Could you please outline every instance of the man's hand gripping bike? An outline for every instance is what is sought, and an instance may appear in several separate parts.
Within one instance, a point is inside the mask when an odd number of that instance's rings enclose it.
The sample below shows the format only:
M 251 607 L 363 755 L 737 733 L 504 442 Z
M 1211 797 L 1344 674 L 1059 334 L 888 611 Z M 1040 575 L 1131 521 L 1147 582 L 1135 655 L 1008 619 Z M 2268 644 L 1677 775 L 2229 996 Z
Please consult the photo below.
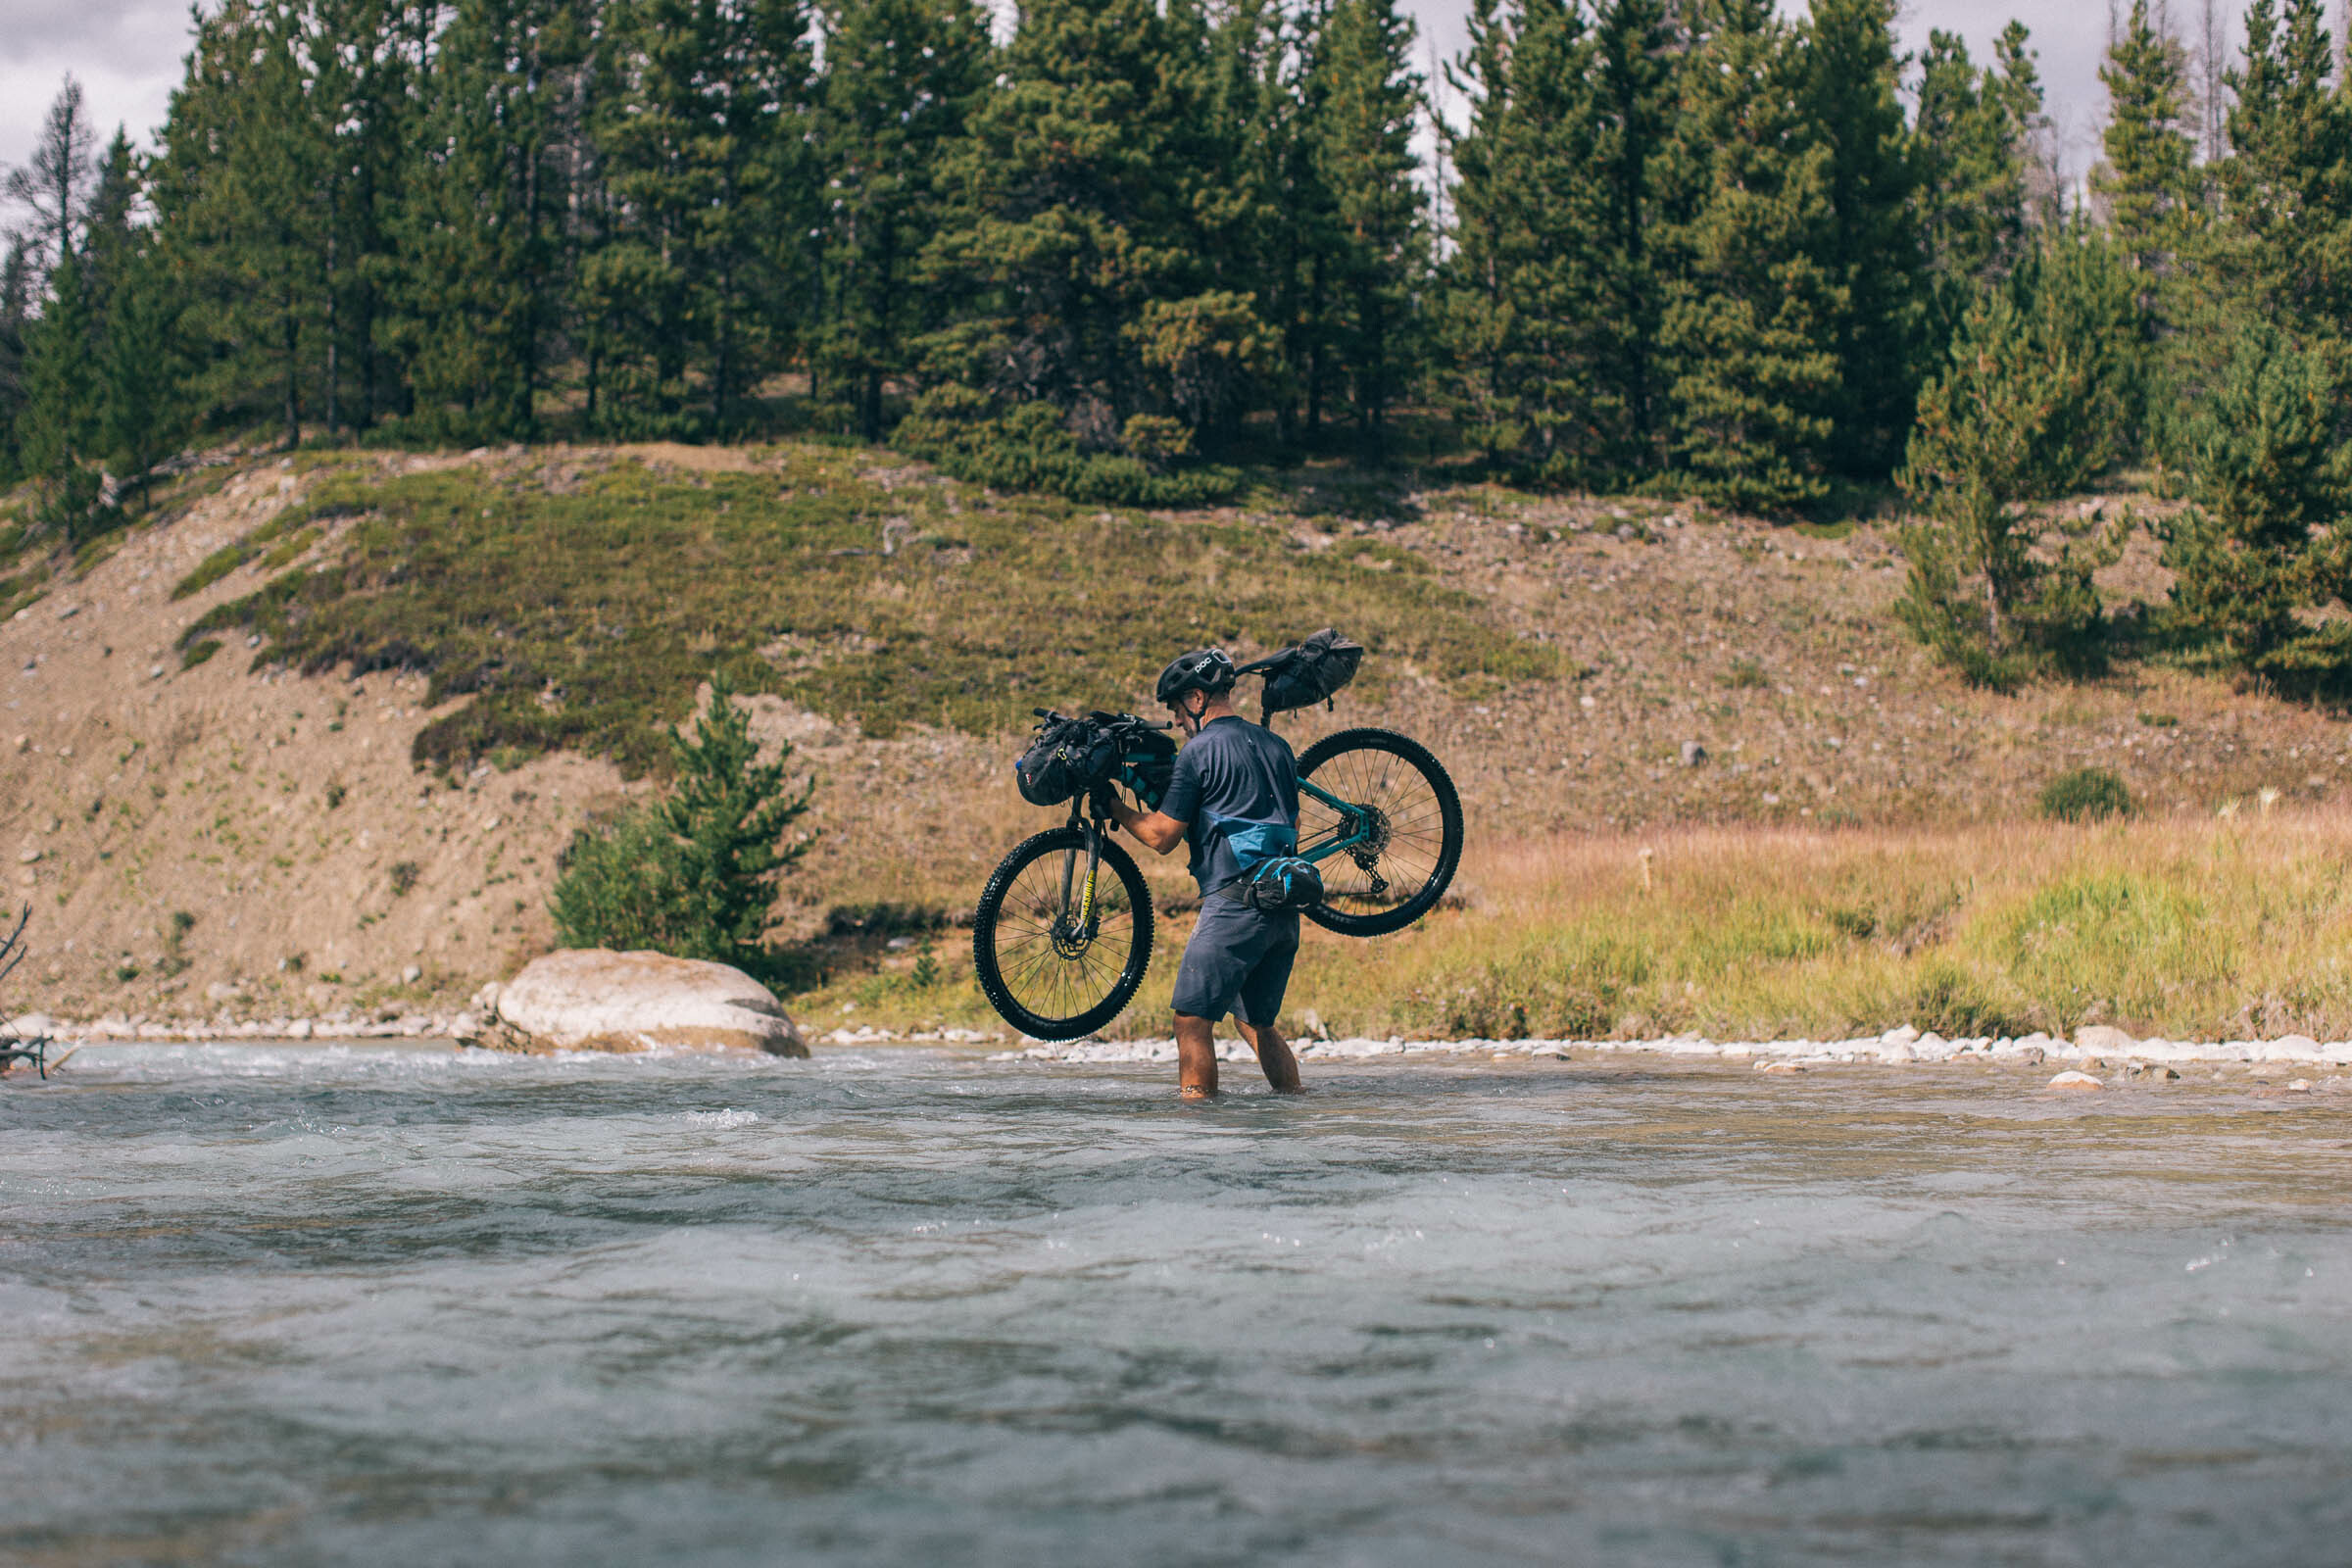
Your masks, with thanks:
M 1111 827 L 1089 790 L 1070 800 L 1066 823 L 1021 842 L 993 871 L 973 920 L 975 969 L 982 991 L 1004 1020 L 1033 1038 L 1064 1041 L 1093 1033 L 1110 1024 L 1131 1002 L 1146 975 L 1153 946 L 1153 913 L 1147 885 L 1131 855 L 1111 839 Z M 1380 728 L 1354 728 L 1324 736 L 1298 758 L 1300 793 L 1299 855 L 1318 863 L 1326 895 L 1305 916 L 1335 933 L 1368 937 L 1400 930 L 1436 906 L 1455 874 L 1464 839 L 1461 807 L 1450 777 L 1427 750 L 1406 736 Z M 1171 748 L 1159 725 L 1131 714 L 1089 714 L 1119 748 L 1115 782 L 1154 808 L 1165 787 Z M 1037 709 L 1042 730 L 1064 721 L 1062 715 Z

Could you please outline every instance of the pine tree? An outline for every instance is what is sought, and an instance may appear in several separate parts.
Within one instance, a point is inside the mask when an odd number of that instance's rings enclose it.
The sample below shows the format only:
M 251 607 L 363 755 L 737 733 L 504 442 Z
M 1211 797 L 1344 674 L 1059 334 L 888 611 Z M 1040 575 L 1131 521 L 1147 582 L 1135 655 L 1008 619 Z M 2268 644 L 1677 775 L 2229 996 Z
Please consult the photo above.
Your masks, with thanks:
M 2090 174 L 2090 188 L 2105 208 L 2106 221 L 2141 281 L 2142 305 L 2153 336 L 2177 319 L 2178 310 L 2169 297 L 2183 251 L 2194 245 L 2199 219 L 2199 182 L 2192 168 L 2194 147 L 2188 121 L 2185 56 L 2179 42 L 2150 19 L 2146 0 L 2134 0 L 2127 24 L 2111 46 L 2100 75 L 2110 96 L 2110 118 L 2101 137 L 2105 160 Z
M 332 142 L 312 99 L 302 52 L 311 42 L 301 11 L 278 0 L 234 0 L 199 22 L 186 78 L 173 95 L 153 184 L 158 220 L 175 273 L 185 281 L 195 329 L 212 347 L 199 379 L 204 395 L 220 409 L 274 413 L 286 446 L 298 445 L 318 379 L 326 298 L 328 229 L 325 197 L 333 178 Z
M 2224 203 L 2220 236 L 2204 257 L 2235 308 L 2267 319 L 2289 321 L 2302 333 L 2340 343 L 2352 315 L 2352 106 L 2332 87 L 2330 43 L 2320 0 L 2286 0 L 2282 15 L 2274 0 L 2255 0 L 2246 13 L 2242 66 L 2227 74 L 2232 100 L 2226 122 L 2230 152 L 2219 171 Z
M 1316 108 L 1303 126 L 1315 178 L 1330 200 L 1327 337 L 1348 374 L 1350 399 L 1361 442 L 1369 454 L 1381 451 L 1387 410 L 1408 383 L 1413 353 L 1414 306 L 1426 257 L 1423 203 L 1414 179 L 1419 162 L 1410 145 L 1420 102 L 1419 78 L 1409 66 L 1414 24 L 1389 0 L 1334 0 L 1319 31 L 1310 72 Z
M 137 486 L 143 499 L 157 466 L 176 450 L 187 426 L 183 388 L 185 356 L 179 328 L 181 305 L 174 280 L 152 245 L 143 245 L 129 255 L 112 281 L 95 367 L 99 413 L 97 435 L 108 464 L 122 484 Z
M 384 327 L 403 346 L 422 429 L 459 441 L 528 437 L 536 428 L 535 403 L 558 301 L 556 219 L 564 193 L 552 166 L 553 96 L 546 79 L 572 65 L 580 46 L 566 8 L 550 0 L 464 0 L 438 40 L 423 83 L 417 120 L 420 156 L 389 225 L 398 251 L 392 297 L 399 313 Z
M 713 675 L 710 710 L 696 720 L 694 737 L 672 736 L 676 782 L 668 798 L 603 832 L 576 836 L 552 900 L 559 934 L 566 945 L 657 950 L 680 956 L 756 966 L 774 897 L 775 880 L 807 852 L 808 840 L 783 843 L 785 831 L 806 812 L 813 792 L 813 779 L 796 789 L 787 782 L 790 744 L 771 762 L 759 761 L 760 748 L 724 675 Z
M 1923 368 L 1926 270 L 1914 201 L 1916 178 L 1910 154 L 1910 135 L 1897 95 L 1900 70 L 1893 31 L 1896 0 L 1813 0 L 1801 39 L 1803 67 L 1796 93 L 1810 139 L 1828 151 L 1824 174 L 1828 210 L 1818 257 L 1838 292 L 1830 333 L 1838 367 L 1838 390 L 1831 404 L 1830 460 L 1849 475 L 1879 477 L 1889 471 L 1901 452 Z
M 83 247 L 87 281 L 99 328 L 103 333 L 114 290 L 139 244 L 132 220 L 141 195 L 138 165 L 126 132 L 119 127 L 100 163 L 89 202 Z
M 808 13 L 798 0 L 612 0 L 608 65 L 618 78 L 594 129 L 605 179 L 625 218 L 603 278 L 619 287 L 617 319 L 635 322 L 633 354 L 655 366 L 664 414 L 683 411 L 688 368 L 699 371 L 708 411 L 700 422 L 725 431 L 745 420 L 745 396 L 793 345 L 807 314 L 793 309 L 800 281 L 815 264 L 807 240 L 815 214 L 814 162 L 805 150 L 814 133 Z
M 93 132 L 84 109 L 81 85 L 69 74 L 46 116 L 29 163 L 9 171 L 0 184 L 0 200 L 28 210 L 32 220 L 11 235 L 37 283 L 78 249 L 90 194 Z
M 1291 447 L 1319 435 L 1332 358 L 1328 323 L 1330 236 L 1336 221 L 1330 193 L 1322 182 L 1310 133 L 1322 88 L 1312 65 L 1327 5 L 1298 5 L 1277 25 L 1259 80 L 1261 121 L 1266 147 L 1267 220 L 1273 230 L 1264 249 L 1266 281 L 1260 288 L 1280 342 L 1279 372 L 1273 393 L 1282 442 Z
M 1203 271 L 1191 200 L 1208 172 L 1185 168 L 1168 153 L 1168 129 L 1200 112 L 1205 74 L 1171 48 L 1167 23 L 1151 0 L 1039 0 L 1025 8 L 1001 66 L 1000 83 L 974 112 L 968 136 L 943 160 L 950 213 L 923 259 L 926 280 L 960 297 L 959 321 L 926 340 L 932 373 L 1014 404 L 1040 400 L 1065 412 L 1083 444 L 1112 446 L 1125 416 L 1143 410 L 1149 386 L 1138 372 L 1127 334 L 1148 300 L 1191 297 Z
M 24 474 L 19 424 L 25 394 L 24 375 L 26 332 L 32 321 L 32 291 L 30 258 L 24 248 L 15 241 L 0 242 L 0 485 L 14 485 Z
M 2352 497 L 2352 450 L 2346 446 L 2340 381 L 2320 357 L 2305 353 L 2269 323 L 2254 323 L 2240 335 L 2224 376 L 2197 408 L 2187 447 L 2191 504 L 2167 529 L 2163 560 L 2175 574 L 2171 612 L 2177 624 L 2203 640 L 2219 663 L 2270 677 L 2293 691 L 2341 690 L 2352 669 L 2352 642 L 2341 619 L 2306 625 L 2298 611 L 2352 600 L 2352 550 L 2335 532 Z
M 69 247 L 62 262 L 52 270 L 44 309 L 26 333 L 24 374 L 25 396 L 17 423 L 23 465 L 36 487 L 35 521 L 60 533 L 69 547 L 79 544 L 97 521 L 103 481 L 99 467 L 98 385 L 92 370 L 96 342 L 88 290 L 79 254 Z
M 1732 505 L 1783 511 L 1822 497 L 1838 373 L 1836 328 L 1847 307 L 1845 291 L 1824 260 L 1832 253 L 1831 149 L 1819 144 L 1796 103 L 1801 58 L 1769 0 L 1706 0 L 1696 51 L 1680 74 L 1686 88 L 1674 152 L 1693 182 L 1693 212 L 1675 236 L 1689 269 L 1673 282 L 1661 328 L 1661 356 L 1672 381 L 1672 459 L 1696 490 Z
M 1604 0 L 1596 7 L 1594 172 L 1605 201 L 1601 225 L 1596 377 L 1612 430 L 1604 451 L 1613 473 L 1640 477 L 1658 466 L 1660 342 L 1665 298 L 1683 262 L 1671 238 L 1686 214 L 1672 172 L 1671 133 L 1680 84 L 1675 65 L 1688 43 L 1673 21 L 1667 0 Z
M 2129 300 L 2117 270 L 2085 273 L 2078 257 L 2056 257 L 2047 277 L 2036 267 L 1988 291 L 1962 320 L 1941 372 L 1925 384 L 1899 483 L 1925 517 L 1906 528 L 1902 541 L 1911 571 L 1898 613 L 1918 638 L 1976 682 L 2004 690 L 2048 662 L 2076 671 L 2096 667 L 2102 656 L 2102 613 L 2090 575 L 2120 553 L 2120 535 L 2080 520 L 2060 527 L 2055 561 L 2042 551 L 2041 527 L 2028 504 L 2074 490 L 2116 459 L 2114 421 L 2097 416 L 2115 408 L 2129 349 Z M 2110 328 L 2104 339 L 2083 329 L 2098 301 L 2082 293 L 2086 275 L 2112 279 L 2104 293 Z
M 2044 124 L 2042 91 L 2021 24 L 2012 23 L 1999 39 L 1997 67 L 1978 69 L 1963 40 L 1955 34 L 1933 30 L 1923 56 L 1913 137 L 1923 239 L 1934 305 L 1930 341 L 1942 341 L 1988 282 L 2008 275 L 2028 247 L 2034 145 Z
M 385 293 L 401 276 L 392 227 L 404 211 L 411 177 L 428 176 L 436 164 L 419 120 L 439 5 L 416 0 L 308 0 L 314 33 L 333 46 L 315 52 L 310 96 L 320 108 L 331 172 L 324 194 L 323 315 L 320 412 L 327 428 L 367 430 L 385 413 L 414 411 L 414 393 L 384 349 L 403 338 L 405 324 Z
M 1470 47 L 1455 67 L 1454 83 L 1469 105 L 1470 123 L 1451 148 L 1456 174 L 1454 245 L 1442 326 L 1452 403 L 1467 434 L 1491 456 L 1547 481 L 1589 481 L 1608 464 L 1614 413 L 1604 403 L 1601 333 L 1608 191 L 1588 175 L 1596 159 L 1600 111 L 1593 85 L 1597 50 L 1580 12 L 1565 0 L 1522 0 L 1503 15 L 1482 0 L 1470 15 Z
M 820 121 L 825 170 L 825 291 L 829 307 L 818 356 L 823 382 L 845 406 L 856 428 L 870 442 L 884 434 L 884 382 L 910 369 L 908 342 L 943 325 L 934 293 L 911 286 L 915 261 L 942 211 L 932 175 L 945 149 L 961 136 L 975 97 L 985 85 L 991 50 L 986 12 L 970 0 L 846 0 L 825 12 L 825 71 Z
M 144 496 L 153 468 L 174 450 L 182 430 L 179 379 L 183 371 L 176 329 L 179 306 L 172 278 L 159 261 L 153 228 L 133 221 L 143 198 L 143 173 L 125 133 L 119 128 L 104 158 L 89 207 L 83 269 L 90 316 L 89 373 L 97 407 L 86 430 L 93 457 L 101 458 L 121 487 L 136 485 Z

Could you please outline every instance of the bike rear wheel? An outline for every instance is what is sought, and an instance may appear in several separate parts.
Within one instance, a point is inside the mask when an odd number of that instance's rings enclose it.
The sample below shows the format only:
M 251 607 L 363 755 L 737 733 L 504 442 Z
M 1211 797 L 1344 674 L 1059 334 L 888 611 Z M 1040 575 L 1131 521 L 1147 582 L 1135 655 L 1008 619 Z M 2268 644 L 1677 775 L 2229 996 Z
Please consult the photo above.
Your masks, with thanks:
M 976 976 L 986 998 L 1005 1021 L 1038 1040 L 1068 1040 L 1091 1034 L 1111 1022 L 1131 1002 L 1149 968 L 1153 933 L 1149 890 L 1131 856 L 1105 836 L 1090 912 L 1086 906 L 1087 834 L 1082 828 L 1067 826 L 1033 836 L 1012 850 L 991 875 L 975 912 L 973 944 Z
M 1436 906 L 1456 873 L 1463 843 L 1463 818 L 1457 793 L 1446 771 L 1425 748 L 1403 735 L 1375 727 L 1339 731 L 1314 743 L 1298 760 L 1299 776 L 1372 815 L 1373 836 L 1362 846 L 1316 858 L 1326 889 L 1323 902 L 1304 912 L 1319 925 L 1344 935 L 1374 936 L 1400 930 Z M 1348 835 L 1350 820 L 1311 794 L 1301 792 L 1299 833 L 1301 854 Z

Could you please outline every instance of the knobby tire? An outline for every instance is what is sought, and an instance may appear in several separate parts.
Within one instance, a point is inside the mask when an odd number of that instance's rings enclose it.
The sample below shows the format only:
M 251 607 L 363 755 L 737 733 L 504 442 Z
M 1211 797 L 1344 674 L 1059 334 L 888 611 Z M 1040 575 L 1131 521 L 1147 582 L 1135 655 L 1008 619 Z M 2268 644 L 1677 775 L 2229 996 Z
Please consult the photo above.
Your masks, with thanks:
M 975 910 L 973 933 L 974 971 L 985 996 L 1005 1022 L 1039 1040 L 1070 1040 L 1092 1034 L 1113 1021 L 1129 1004 L 1144 979 L 1152 952 L 1153 920 L 1148 888 L 1132 857 L 1115 842 L 1102 841 L 1102 867 L 1124 893 L 1133 930 L 1124 955 L 1103 954 L 1091 962 L 1060 958 L 1048 943 L 1040 950 L 1042 908 L 1023 873 L 1045 860 L 1049 896 L 1057 879 L 1053 863 L 1064 853 L 1077 851 L 1082 870 L 1086 844 L 1082 829 L 1066 826 L 1035 835 L 1014 848 L 993 872 Z
M 1462 811 L 1455 786 L 1429 750 L 1401 734 L 1376 727 L 1338 731 L 1313 743 L 1298 760 L 1298 774 L 1350 803 L 1376 805 L 1392 814 L 1391 827 L 1398 840 L 1383 853 L 1375 868 L 1395 885 L 1408 877 L 1417 884 L 1405 897 L 1373 906 L 1368 896 L 1351 897 L 1350 885 L 1366 880 L 1350 856 L 1345 852 L 1320 860 L 1327 887 L 1326 901 L 1304 911 L 1312 921 L 1339 934 L 1366 937 L 1400 931 L 1433 907 L 1444 895 L 1457 869 L 1463 843 Z M 1325 829 L 1312 819 L 1335 815 L 1312 796 L 1301 799 L 1301 847 Z

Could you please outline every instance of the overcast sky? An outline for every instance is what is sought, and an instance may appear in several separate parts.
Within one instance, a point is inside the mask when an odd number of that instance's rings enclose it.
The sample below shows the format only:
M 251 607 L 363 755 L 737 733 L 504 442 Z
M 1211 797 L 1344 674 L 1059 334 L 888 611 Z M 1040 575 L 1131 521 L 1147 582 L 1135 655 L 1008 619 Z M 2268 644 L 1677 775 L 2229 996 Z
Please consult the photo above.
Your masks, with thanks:
M 143 143 L 164 116 L 170 91 L 177 79 L 188 37 L 187 0 L 0 0 L 0 164 L 16 164 L 26 156 L 65 73 L 79 78 L 102 144 L 119 122 Z M 2035 44 L 2070 172 L 2079 174 L 2088 163 L 2105 101 L 2095 74 L 2106 31 L 2106 6 L 2094 0 L 2053 6 L 2045 0 L 1906 0 L 1901 29 L 1906 47 L 1918 48 L 1932 27 L 1959 31 L 1979 58 L 1989 58 L 1990 40 L 2012 15 L 2033 14 Z M 1422 24 L 1425 42 L 1448 57 L 1462 47 L 1467 0 L 1405 0 Z M 2180 0 L 2180 15 L 2193 15 L 2197 0 Z M 1782 0 L 1791 11 L 1803 9 L 1804 0 Z M 2237 0 L 2224 0 L 2230 12 L 2238 10 Z

